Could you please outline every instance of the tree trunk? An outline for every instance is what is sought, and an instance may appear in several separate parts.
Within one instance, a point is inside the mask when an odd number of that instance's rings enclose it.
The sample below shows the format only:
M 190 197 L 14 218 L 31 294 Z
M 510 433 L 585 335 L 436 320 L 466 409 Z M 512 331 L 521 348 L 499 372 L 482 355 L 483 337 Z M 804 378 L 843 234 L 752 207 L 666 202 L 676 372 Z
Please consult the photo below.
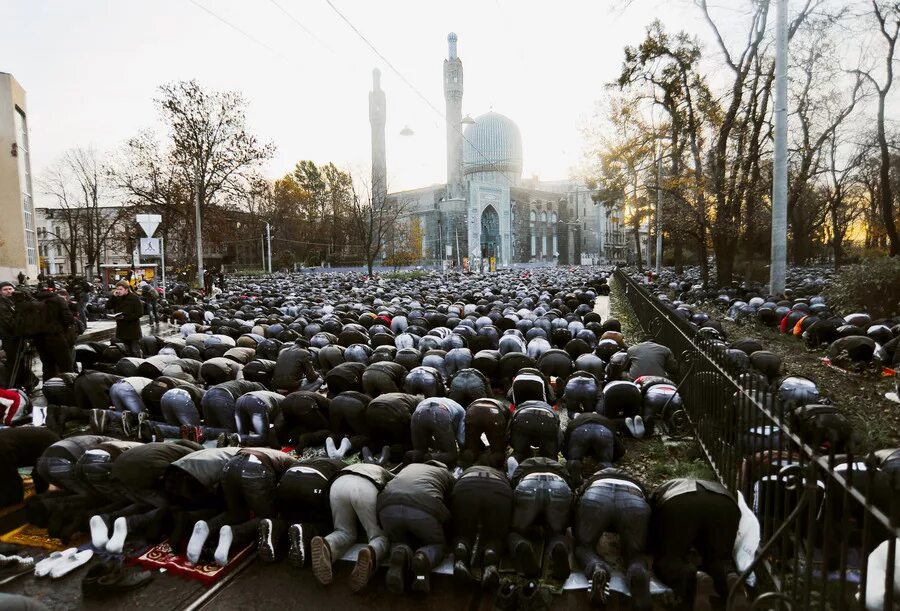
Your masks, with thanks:
M 675 274 L 683 274 L 684 268 L 683 243 L 681 237 L 675 237 L 673 240 L 674 258 Z
M 894 219 L 894 208 L 892 187 L 890 179 L 890 159 L 888 145 L 885 130 L 885 98 L 887 94 L 886 90 L 879 93 L 878 118 L 878 140 L 881 160 L 880 173 L 880 202 L 881 212 L 889 245 L 889 257 L 900 256 L 900 243 L 898 243 L 898 235 Z

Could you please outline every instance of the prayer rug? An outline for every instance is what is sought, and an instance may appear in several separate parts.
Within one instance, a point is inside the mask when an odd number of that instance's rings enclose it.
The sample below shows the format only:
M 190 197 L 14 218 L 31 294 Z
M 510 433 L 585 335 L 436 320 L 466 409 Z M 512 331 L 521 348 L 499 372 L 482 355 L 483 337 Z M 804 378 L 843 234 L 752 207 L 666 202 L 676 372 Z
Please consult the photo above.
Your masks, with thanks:
M 67 544 L 59 539 L 50 537 L 47 533 L 47 530 L 30 524 L 26 524 L 7 533 L 0 537 L 0 541 L 7 543 L 32 547 L 40 548 L 52 551 L 61 551 L 73 547 L 78 547 L 85 539 L 83 535 L 78 535 Z
M 214 563 L 204 563 L 193 565 L 188 562 L 185 556 L 176 553 L 166 540 L 147 551 L 142 555 L 134 559 L 134 562 L 148 569 L 164 569 L 170 573 L 197 580 L 208 586 L 213 584 L 240 563 L 251 554 L 254 544 L 249 544 L 232 556 L 228 564 L 222 567 Z

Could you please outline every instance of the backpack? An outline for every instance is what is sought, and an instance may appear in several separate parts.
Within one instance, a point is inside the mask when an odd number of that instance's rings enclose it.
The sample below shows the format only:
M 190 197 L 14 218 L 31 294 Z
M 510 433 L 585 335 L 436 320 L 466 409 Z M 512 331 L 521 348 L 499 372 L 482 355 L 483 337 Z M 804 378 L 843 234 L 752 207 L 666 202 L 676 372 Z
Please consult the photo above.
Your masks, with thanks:
M 45 333 L 48 314 L 46 301 L 40 300 L 29 299 L 18 304 L 16 309 L 17 325 L 20 330 L 21 336 L 26 337 L 33 337 Z

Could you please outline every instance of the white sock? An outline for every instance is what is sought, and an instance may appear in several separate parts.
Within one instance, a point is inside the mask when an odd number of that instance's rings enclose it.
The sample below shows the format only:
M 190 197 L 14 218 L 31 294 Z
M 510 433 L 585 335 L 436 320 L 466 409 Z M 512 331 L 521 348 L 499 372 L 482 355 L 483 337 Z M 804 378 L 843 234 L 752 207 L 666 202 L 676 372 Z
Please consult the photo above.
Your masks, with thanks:
M 337 450 L 334 441 L 332 437 L 328 437 L 325 442 L 325 445 L 327 456 L 331 459 L 337 458 L 336 457 Z
M 106 551 L 113 553 L 121 553 L 123 549 L 127 533 L 127 525 L 125 517 L 120 517 L 115 520 L 113 530 L 113 534 L 106 545 Z
M 186 559 L 192 564 L 197 564 L 199 560 L 204 544 L 209 534 L 209 529 L 208 525 L 205 521 L 201 520 L 195 523 L 192 535 L 187 546 Z
M 630 433 L 633 437 L 637 437 L 635 425 L 633 420 L 630 416 L 625 419 L 625 424 Z
M 507 461 L 508 475 L 511 479 L 513 473 L 518 466 L 517 460 L 512 456 L 510 456 Z
M 98 515 L 94 515 L 89 521 L 92 542 L 93 546 L 98 549 L 105 549 L 109 539 L 108 527 L 101 517 Z
M 351 443 L 348 437 L 344 437 L 341 442 L 340 446 L 335 454 L 337 454 L 336 458 L 343 459 L 347 453 L 351 448 Z
M 634 420 L 634 431 L 635 437 L 640 439 L 644 437 L 646 432 L 642 417 L 638 415 Z
M 215 562 L 220 566 L 226 566 L 228 563 L 228 556 L 233 539 L 233 535 L 231 527 L 226 525 L 222 527 L 219 533 L 219 538 L 218 545 L 215 551 L 214 556 Z

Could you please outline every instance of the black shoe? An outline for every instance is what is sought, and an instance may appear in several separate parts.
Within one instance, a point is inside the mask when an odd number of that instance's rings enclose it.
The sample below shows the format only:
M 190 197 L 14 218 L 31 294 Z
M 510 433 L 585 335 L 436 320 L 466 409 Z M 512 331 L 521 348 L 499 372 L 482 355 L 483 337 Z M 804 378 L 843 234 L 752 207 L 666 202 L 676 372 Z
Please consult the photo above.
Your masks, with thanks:
M 154 577 L 151 572 L 141 570 L 135 567 L 126 569 L 119 565 L 107 573 L 97 577 L 95 582 L 90 583 L 87 591 L 83 590 L 84 596 L 102 596 L 118 594 L 146 585 Z
M 513 581 L 507 581 L 500 586 L 495 599 L 495 608 L 503 611 L 511 611 L 517 608 L 519 590 L 517 584 Z
M 390 460 L 390 448 L 387 444 L 382 448 L 382 452 L 377 460 L 377 463 L 382 466 L 385 467 L 389 464 Z
M 413 576 L 412 591 L 425 594 L 430 593 L 430 582 L 431 564 L 426 555 L 422 552 L 416 552 L 412 558 L 411 565 Z
M 294 524 L 289 528 L 288 533 L 290 544 L 288 559 L 289 564 L 297 568 L 301 568 L 305 565 L 306 557 L 305 545 L 303 539 L 303 534 L 302 525 L 298 524 Z
M 594 605 L 605 605 L 609 597 L 609 585 L 610 574 L 606 569 L 600 568 L 596 568 L 591 578 L 591 586 L 589 592 L 589 600 Z
M 462 561 L 467 562 L 469 559 L 469 552 L 468 548 L 464 543 L 460 541 L 454 547 L 453 553 L 455 561 Z
M 410 550 L 405 546 L 398 546 L 392 551 L 386 578 L 386 585 L 388 590 L 393 593 L 398 594 L 404 593 L 405 589 L 406 574 L 410 560 Z
M 522 540 L 514 548 L 513 553 L 517 567 L 520 573 L 527 577 L 534 577 L 538 575 L 540 571 L 540 567 L 535 557 L 535 554 L 531 545 L 527 540 Z
M 570 573 L 570 569 L 568 551 L 564 543 L 558 541 L 551 550 L 550 555 L 550 571 L 553 578 L 557 580 L 563 580 L 567 579 Z
M 275 561 L 275 551 L 272 539 L 272 523 L 271 519 L 263 519 L 259 521 L 258 534 L 258 554 L 260 559 L 265 562 L 271 563 Z

